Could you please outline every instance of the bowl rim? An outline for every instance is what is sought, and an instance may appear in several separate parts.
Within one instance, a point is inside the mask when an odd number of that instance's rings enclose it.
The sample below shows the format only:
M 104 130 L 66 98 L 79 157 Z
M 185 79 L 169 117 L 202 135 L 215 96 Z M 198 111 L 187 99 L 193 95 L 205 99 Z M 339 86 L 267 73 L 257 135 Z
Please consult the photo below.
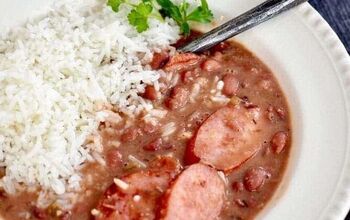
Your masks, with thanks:
M 350 109 L 349 105 L 350 101 L 350 57 L 345 48 L 345 47 L 331 27 L 327 22 L 308 2 L 299 6 L 296 11 L 306 23 L 310 24 L 311 29 L 315 32 L 318 39 L 324 46 L 329 56 L 329 58 L 332 62 L 335 68 L 339 77 L 345 99 L 345 106 L 347 118 L 348 120 L 350 117 Z M 324 219 L 344 219 L 350 210 L 350 148 L 349 131 L 347 131 L 347 142 L 345 162 L 342 169 L 342 174 L 335 190 L 334 191 L 330 201 L 327 206 L 320 215 Z

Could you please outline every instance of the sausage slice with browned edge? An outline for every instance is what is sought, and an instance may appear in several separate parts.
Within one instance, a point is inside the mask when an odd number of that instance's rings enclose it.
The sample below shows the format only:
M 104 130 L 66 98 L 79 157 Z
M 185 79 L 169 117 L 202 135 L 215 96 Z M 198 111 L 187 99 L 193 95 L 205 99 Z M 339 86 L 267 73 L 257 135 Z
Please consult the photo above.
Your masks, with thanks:
M 180 174 L 171 187 L 167 192 L 163 201 L 163 207 L 160 213 L 160 219 L 165 220 L 214 220 L 219 216 L 225 200 L 225 185 L 223 181 L 219 176 L 216 170 L 206 165 L 199 163 L 190 166 Z
M 180 166 L 177 160 L 171 157 L 164 156 L 156 159 L 149 164 L 149 168 L 146 170 L 139 171 L 126 176 L 120 179 L 115 179 L 115 183 L 108 188 L 99 202 L 97 208 L 92 211 L 92 213 L 97 220 L 107 220 L 118 219 L 122 220 L 135 219 L 155 219 L 159 205 L 158 201 L 167 190 L 171 182 L 180 171 Z
M 195 137 L 193 153 L 204 163 L 212 166 L 219 170 L 228 171 L 240 165 L 251 157 L 260 149 L 261 143 L 261 138 L 253 115 L 249 110 L 242 106 L 234 107 L 228 106 L 220 109 L 213 113 L 200 127 Z

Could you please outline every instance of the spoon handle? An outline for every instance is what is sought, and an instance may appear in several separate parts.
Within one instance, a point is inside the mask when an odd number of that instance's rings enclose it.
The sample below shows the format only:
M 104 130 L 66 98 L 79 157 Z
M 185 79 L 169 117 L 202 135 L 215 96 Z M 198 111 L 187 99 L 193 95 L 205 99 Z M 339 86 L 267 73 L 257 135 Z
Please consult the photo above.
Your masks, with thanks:
M 223 41 L 224 41 L 255 26 L 280 14 L 298 5 L 307 1 L 308 0 L 268 0 L 252 9 L 206 33 L 197 39 L 189 43 L 178 49 L 179 51 L 184 52 L 200 52 L 208 49 Z

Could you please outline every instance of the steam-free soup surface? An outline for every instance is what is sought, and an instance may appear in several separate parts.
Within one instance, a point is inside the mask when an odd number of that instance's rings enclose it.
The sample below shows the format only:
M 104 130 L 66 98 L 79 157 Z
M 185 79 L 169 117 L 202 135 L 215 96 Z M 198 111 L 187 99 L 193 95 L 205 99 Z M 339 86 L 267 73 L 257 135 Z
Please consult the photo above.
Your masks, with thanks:
M 74 207 L 63 211 L 54 203 L 45 208 L 36 206 L 34 202 L 39 195 L 35 191 L 13 196 L 2 193 L 0 211 L 6 219 L 123 219 L 206 219 L 252 219 L 266 205 L 281 181 L 289 155 L 291 139 L 291 128 L 287 103 L 282 91 L 270 70 L 257 58 L 238 43 L 225 42 L 202 54 L 181 54 L 169 55 L 168 50 L 155 54 L 151 64 L 152 68 L 164 70 L 158 84 L 147 86 L 143 97 L 152 101 L 155 108 L 136 117 L 120 114 L 117 109 L 107 104 L 104 107 L 109 116 L 108 120 L 100 125 L 99 131 L 102 138 L 104 163 L 89 163 L 84 168 L 83 190 L 75 199 Z

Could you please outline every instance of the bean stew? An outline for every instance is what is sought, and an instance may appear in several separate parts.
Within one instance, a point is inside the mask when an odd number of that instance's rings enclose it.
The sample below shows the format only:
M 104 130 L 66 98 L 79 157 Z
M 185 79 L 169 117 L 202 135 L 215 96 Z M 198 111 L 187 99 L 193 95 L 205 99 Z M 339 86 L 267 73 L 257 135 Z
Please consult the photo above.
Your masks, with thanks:
M 206 52 L 199 54 L 164 51 L 155 53 L 150 68 L 163 70 L 158 83 L 146 87 L 142 97 L 152 101 L 154 108 L 136 117 L 121 114 L 114 106 L 107 104 L 100 106 L 108 116 L 99 127 L 99 135 L 92 135 L 85 143 L 94 142 L 100 137 L 102 156 L 101 161 L 87 164 L 83 169 L 82 193 L 72 198 L 74 206 L 61 211 L 53 203 L 47 208 L 40 208 L 31 203 L 38 195 L 34 192 L 27 192 L 15 196 L 0 194 L 0 212 L 7 219 L 24 219 L 19 213 L 29 211 L 29 219 L 175 219 L 200 220 L 219 219 L 252 220 L 273 195 L 282 179 L 288 160 L 292 137 L 289 111 L 285 97 L 271 71 L 256 57 L 241 45 L 235 42 L 227 41 Z M 178 44 L 185 42 L 181 39 Z

